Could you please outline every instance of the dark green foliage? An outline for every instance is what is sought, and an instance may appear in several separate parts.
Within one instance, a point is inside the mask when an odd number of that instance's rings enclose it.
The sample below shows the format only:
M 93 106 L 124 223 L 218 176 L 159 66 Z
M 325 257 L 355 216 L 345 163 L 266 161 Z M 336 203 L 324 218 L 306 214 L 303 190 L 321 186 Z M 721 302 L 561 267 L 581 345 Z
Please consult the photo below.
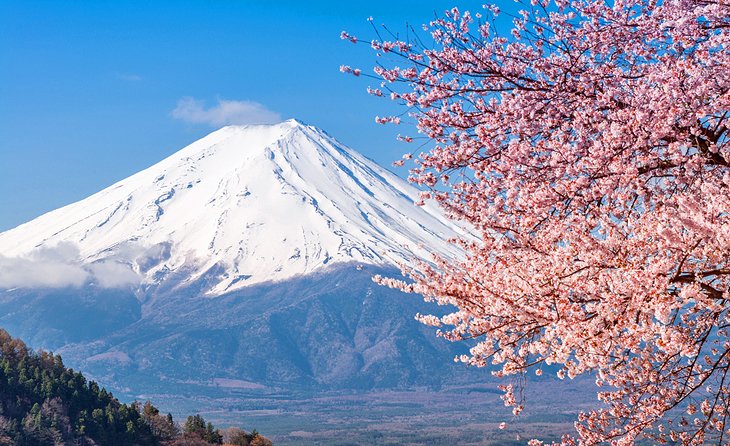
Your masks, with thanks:
M 203 417 L 198 414 L 188 417 L 184 426 L 184 433 L 188 436 L 193 437 L 197 437 L 211 444 L 222 444 L 222 436 L 218 430 L 217 431 L 210 422 L 206 423 Z
M 113 395 L 93 381 L 87 381 L 83 375 L 65 367 L 60 356 L 41 351 L 37 353 L 32 351 L 21 341 L 13 338 L 4 330 L 0 329 L 0 446 L 53 446 L 58 445 L 97 446 L 134 446 L 199 445 L 222 444 L 222 437 L 217 429 L 199 415 L 188 417 L 181 435 L 170 414 L 162 415 L 149 401 L 143 405 L 136 402 L 130 405 L 120 403 Z
M 7 332 L 0 330 L 0 444 L 29 445 L 50 445 L 67 443 L 82 445 L 154 445 L 159 443 L 137 410 L 120 402 L 93 381 L 89 382 L 80 374 L 64 367 L 60 356 L 54 356 L 46 352 L 35 353 L 29 350 L 21 340 L 11 338 Z
M 179 435 L 179 430 L 175 424 L 171 414 L 162 415 L 158 409 L 151 404 L 148 400 L 140 409 L 140 403 L 135 403 L 134 406 L 141 414 L 145 422 L 150 428 L 154 437 L 163 443 L 169 443 Z

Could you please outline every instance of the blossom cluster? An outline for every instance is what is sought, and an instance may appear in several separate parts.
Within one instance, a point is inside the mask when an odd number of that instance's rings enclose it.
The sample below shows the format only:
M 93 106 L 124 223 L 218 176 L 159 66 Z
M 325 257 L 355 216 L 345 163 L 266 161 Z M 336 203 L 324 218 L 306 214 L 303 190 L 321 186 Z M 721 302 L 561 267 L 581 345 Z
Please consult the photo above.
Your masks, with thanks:
M 515 376 L 548 365 L 557 365 L 560 378 L 594 373 L 601 407 L 581 414 L 576 425 L 577 437 L 565 436 L 563 444 L 632 444 L 640 439 L 687 444 L 728 444 L 730 395 L 730 158 L 730 4 L 725 0 L 625 0 L 613 2 L 586 0 L 541 0 L 525 4 L 508 37 L 498 33 L 493 24 L 498 8 L 488 7 L 478 14 L 452 9 L 428 25 L 432 46 L 424 47 L 421 40 L 370 43 L 376 51 L 396 54 L 401 66 L 377 66 L 375 73 L 383 82 L 370 93 L 396 100 L 409 109 L 420 133 L 433 141 L 431 148 L 413 161 L 411 181 L 431 189 L 431 194 L 453 218 L 464 221 L 479 234 L 478 240 L 461 240 L 466 256 L 458 262 L 437 258 L 406 269 L 415 282 L 381 281 L 457 309 L 444 317 L 418 315 L 422 322 L 443 328 L 442 335 L 451 340 L 478 339 L 470 354 L 459 359 L 476 366 L 499 365 L 498 376 Z M 521 403 L 506 386 L 505 402 L 521 412 Z M 396 122 L 386 116 L 378 122 Z

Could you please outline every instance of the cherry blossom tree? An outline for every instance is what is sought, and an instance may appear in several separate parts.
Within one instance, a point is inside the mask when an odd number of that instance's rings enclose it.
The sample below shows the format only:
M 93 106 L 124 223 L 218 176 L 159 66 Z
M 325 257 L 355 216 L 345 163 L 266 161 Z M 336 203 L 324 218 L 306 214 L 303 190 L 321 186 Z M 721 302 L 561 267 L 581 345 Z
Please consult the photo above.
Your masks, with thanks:
M 519 383 L 524 373 L 558 369 L 559 378 L 594 375 L 600 401 L 594 410 L 579 414 L 575 434 L 563 436 L 563 444 L 631 444 L 639 440 L 678 444 L 730 444 L 730 292 L 730 133 L 730 3 L 726 0 L 573 0 L 534 0 L 515 15 L 506 35 L 500 27 L 506 13 L 487 5 L 475 13 L 453 9 L 424 27 L 430 38 L 412 30 L 403 39 L 376 28 L 377 40 L 368 42 L 384 61 L 375 68 L 376 88 L 368 88 L 372 95 L 389 97 L 405 106 L 404 120 L 414 120 L 420 134 L 401 138 L 411 143 L 424 142 L 411 164 L 411 181 L 427 187 L 423 199 L 434 199 L 453 217 L 474 226 L 479 240 L 460 240 L 467 254 L 462 261 L 435 258 L 434 263 L 415 263 L 406 269 L 413 283 L 381 278 L 382 282 L 457 309 L 444 317 L 417 316 L 450 340 L 475 339 L 478 343 L 459 361 L 478 366 L 498 364 L 497 375 Z M 504 400 L 518 415 L 523 404 L 518 385 L 505 384 Z M 343 65 L 340 70 L 362 77 L 367 73 Z M 400 115 L 378 119 L 379 123 L 400 123 Z M 356 43 L 360 39 L 343 32 L 342 37 Z

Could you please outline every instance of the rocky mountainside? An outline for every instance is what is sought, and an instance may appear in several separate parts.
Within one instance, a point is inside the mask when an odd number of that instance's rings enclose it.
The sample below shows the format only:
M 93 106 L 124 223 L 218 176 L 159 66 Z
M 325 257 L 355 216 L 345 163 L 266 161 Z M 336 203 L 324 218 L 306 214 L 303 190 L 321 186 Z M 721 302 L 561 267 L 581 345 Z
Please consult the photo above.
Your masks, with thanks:
M 433 251 L 449 256 L 458 254 L 445 240 L 460 231 L 431 206 L 417 207 L 418 191 L 398 177 L 340 143 L 321 130 L 290 119 L 277 125 L 229 126 L 212 133 L 162 161 L 83 200 L 51 212 L 0 235 L 0 253 L 6 257 L 31 257 L 62 247 L 66 260 L 84 265 L 88 280 L 102 286 L 138 283 L 148 287 L 171 281 L 174 286 L 187 286 L 205 277 L 205 294 L 218 295 L 258 283 L 281 280 L 309 273 L 332 263 L 353 262 L 388 266 L 417 257 L 427 259 Z
M 428 259 L 431 252 L 457 258 L 460 252 L 446 240 L 463 232 L 434 208 L 414 205 L 419 192 L 403 180 L 341 144 L 321 130 L 292 120 L 275 125 L 226 127 L 207 136 L 162 161 L 83 200 L 51 212 L 0 235 L 0 325 L 33 345 L 61 353 L 68 363 L 119 391 L 135 397 L 145 392 L 166 393 L 187 386 L 201 396 L 223 389 L 294 390 L 401 388 L 412 386 L 433 386 L 473 373 L 450 360 L 464 348 L 434 337 L 434 330 L 414 321 L 415 313 L 435 310 L 417 298 L 373 284 L 372 274 L 399 275 L 395 264 L 415 258 Z M 34 274 L 13 276 L 20 269 Z

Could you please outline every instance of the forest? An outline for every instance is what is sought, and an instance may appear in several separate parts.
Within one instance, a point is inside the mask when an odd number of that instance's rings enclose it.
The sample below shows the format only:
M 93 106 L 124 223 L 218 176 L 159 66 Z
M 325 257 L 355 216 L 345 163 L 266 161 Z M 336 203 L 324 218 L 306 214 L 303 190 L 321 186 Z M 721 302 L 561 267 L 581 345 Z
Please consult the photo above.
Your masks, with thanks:
M 129 445 L 200 446 L 225 444 L 240 446 L 270 446 L 272 442 L 254 430 L 249 433 L 239 428 L 230 428 L 222 431 L 198 414 L 190 416 L 181 424 L 176 423 L 171 414 L 164 414 L 150 402 L 123 404 L 95 381 L 88 380 L 80 373 L 65 367 L 61 357 L 44 351 L 35 352 L 17 338 L 13 338 L 4 330 L 0 329 L 0 445 L 17 446 L 69 445 L 80 446 L 108 445 L 121 446 Z

